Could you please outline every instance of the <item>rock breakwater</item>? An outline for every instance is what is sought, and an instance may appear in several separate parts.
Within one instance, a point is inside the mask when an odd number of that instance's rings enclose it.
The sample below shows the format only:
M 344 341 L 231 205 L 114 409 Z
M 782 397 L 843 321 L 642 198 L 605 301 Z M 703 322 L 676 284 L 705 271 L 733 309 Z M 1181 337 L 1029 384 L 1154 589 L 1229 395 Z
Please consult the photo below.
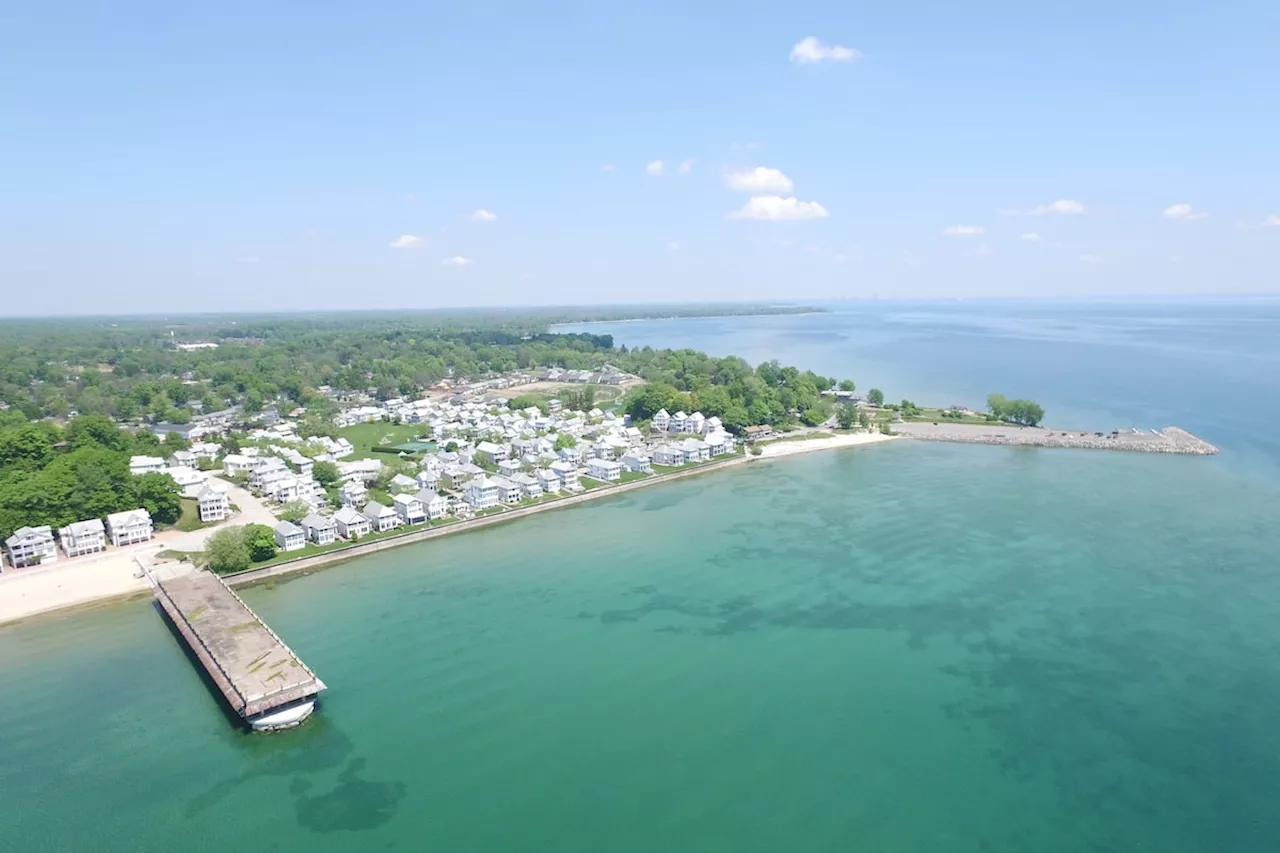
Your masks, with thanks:
M 908 439 L 999 445 L 1069 448 L 1192 455 L 1214 455 L 1220 453 L 1217 447 L 1175 426 L 1153 431 L 1119 430 L 1104 432 L 1022 427 L 1000 424 L 962 424 L 910 422 L 893 424 L 894 432 Z

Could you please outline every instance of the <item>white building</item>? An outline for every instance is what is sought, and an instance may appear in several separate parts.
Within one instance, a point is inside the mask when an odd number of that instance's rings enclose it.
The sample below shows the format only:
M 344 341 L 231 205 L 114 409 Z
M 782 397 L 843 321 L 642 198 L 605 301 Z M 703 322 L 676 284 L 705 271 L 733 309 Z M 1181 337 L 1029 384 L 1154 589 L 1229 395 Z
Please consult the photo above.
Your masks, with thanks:
M 393 508 L 403 524 L 411 525 L 426 522 L 426 514 L 422 503 L 416 495 L 403 493 L 393 496 Z
M 350 540 L 355 537 L 368 535 L 372 529 L 369 520 L 360 512 L 353 507 L 349 505 L 340 508 L 333 518 L 337 532 L 342 538 Z
M 668 445 L 661 445 L 653 449 L 652 458 L 652 463 L 664 466 L 679 466 L 684 464 L 685 458 L 683 451 L 679 448 Z
M 179 465 L 168 468 L 163 472 L 169 475 L 178 486 L 183 497 L 195 498 L 204 486 L 207 480 L 206 474 L 191 467 L 183 465 Z
M 226 475 L 232 477 L 237 475 L 251 472 L 257 460 L 252 457 L 236 454 L 229 454 L 223 458 L 223 468 Z
M 465 493 L 465 501 L 476 511 L 492 508 L 497 505 L 500 499 L 498 484 L 494 483 L 492 478 L 482 475 L 472 479 L 467 485 Z
M 657 430 L 663 431 L 667 431 L 671 422 L 671 415 L 664 409 L 660 409 L 652 419 L 652 427 Z
M 552 464 L 549 468 L 559 479 L 561 488 L 570 489 L 579 486 L 579 469 L 577 465 L 573 463 L 565 461 L 561 461 Z
M 131 457 L 130 462 L 130 472 L 135 475 L 164 472 L 167 467 L 164 458 L 141 455 L 136 455 Z
M 620 463 L 612 459 L 594 458 L 587 461 L 588 475 L 595 479 L 608 482 L 613 482 L 620 479 L 623 467 Z
M 357 480 L 354 480 L 343 485 L 339 490 L 339 498 L 342 505 L 348 507 L 354 507 L 358 508 L 364 505 L 367 500 L 368 489 L 363 483 Z
M 64 552 L 68 557 L 73 557 L 104 551 L 106 538 L 104 525 L 101 519 L 96 518 L 70 524 L 58 530 L 58 536 Z
M 551 494 L 558 493 L 561 488 L 561 480 L 556 472 L 546 469 L 540 469 L 534 475 L 541 487 L 544 493 Z
M 225 491 L 206 485 L 197 495 L 199 516 L 202 523 L 210 523 L 224 520 L 231 514 L 230 502 Z
M 148 511 L 144 507 L 133 510 L 114 513 L 107 516 L 106 521 L 107 531 L 113 546 L 119 547 L 147 541 L 152 538 L 154 531 L 153 523 Z
M 651 461 L 649 456 L 639 451 L 632 451 L 623 455 L 619 461 L 625 470 L 637 473 L 652 473 Z
M 424 489 L 418 493 L 417 497 L 422 504 L 423 510 L 428 518 L 434 520 L 444 518 L 447 513 L 448 502 L 445 497 L 431 490 Z
M 306 544 L 306 535 L 300 527 L 288 521 L 281 521 L 273 527 L 277 544 L 282 551 L 292 551 L 304 548 Z
M 27 526 L 20 528 L 5 540 L 11 566 L 15 568 L 23 568 L 51 563 L 57 561 L 57 548 L 50 525 L 43 525 L 34 527 Z
M 336 532 L 336 524 L 334 520 L 315 513 L 311 513 L 302 519 L 300 524 L 307 538 L 318 545 L 326 545 L 331 543 L 335 540 Z
M 710 459 L 710 453 L 705 442 L 700 439 L 689 438 L 682 441 L 678 446 L 684 455 L 685 461 L 690 463 L 704 461 Z
M 378 532 L 383 532 L 391 530 L 401 525 L 401 520 L 396 511 L 375 501 L 368 501 L 363 509 L 362 513 L 368 521 L 372 530 Z
M 521 490 L 519 485 L 507 478 L 499 476 L 489 478 L 490 483 L 497 486 L 498 492 L 498 498 L 501 503 L 508 504 L 518 504 L 521 498 Z

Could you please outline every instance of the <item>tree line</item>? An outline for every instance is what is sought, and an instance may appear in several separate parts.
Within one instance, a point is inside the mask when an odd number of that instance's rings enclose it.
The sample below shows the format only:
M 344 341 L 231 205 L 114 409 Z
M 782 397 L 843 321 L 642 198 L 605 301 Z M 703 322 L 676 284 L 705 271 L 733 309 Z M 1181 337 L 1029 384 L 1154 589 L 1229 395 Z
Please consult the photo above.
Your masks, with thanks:
M 1044 419 L 1044 410 L 1040 405 L 1030 400 L 1018 399 L 1010 400 L 999 394 L 991 394 L 988 398 L 988 408 L 992 415 L 1000 420 L 1012 423 L 1029 426 L 1036 426 Z

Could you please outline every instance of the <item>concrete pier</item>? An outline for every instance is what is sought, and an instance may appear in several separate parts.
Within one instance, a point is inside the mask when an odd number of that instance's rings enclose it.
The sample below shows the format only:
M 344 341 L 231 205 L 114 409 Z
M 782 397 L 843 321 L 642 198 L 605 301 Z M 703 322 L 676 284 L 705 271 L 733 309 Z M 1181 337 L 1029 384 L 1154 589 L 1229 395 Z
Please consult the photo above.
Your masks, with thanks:
M 177 578 L 162 579 L 150 571 L 146 572 L 158 602 L 223 695 L 230 707 L 256 730 L 271 730 L 296 726 L 311 714 L 317 694 L 326 686 L 268 626 L 214 573 L 200 570 Z
M 908 439 L 1015 446 L 1091 449 L 1190 455 L 1214 455 L 1220 453 L 1217 447 L 1177 427 L 1167 427 L 1157 430 L 1116 430 L 1105 432 L 1054 429 L 1038 427 L 1023 427 L 1007 424 L 970 424 L 935 422 L 901 422 L 892 424 L 893 432 Z

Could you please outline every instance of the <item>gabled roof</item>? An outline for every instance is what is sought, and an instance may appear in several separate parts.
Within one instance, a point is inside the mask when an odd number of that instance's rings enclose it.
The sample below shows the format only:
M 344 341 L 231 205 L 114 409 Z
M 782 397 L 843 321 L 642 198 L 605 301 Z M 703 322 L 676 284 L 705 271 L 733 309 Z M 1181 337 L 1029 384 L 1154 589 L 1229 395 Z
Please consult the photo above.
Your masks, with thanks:
M 367 520 L 364 515 L 352 507 L 346 506 L 338 510 L 333 517 L 335 522 L 340 522 L 346 525 L 363 520 Z
M 311 513 L 302 519 L 301 524 L 302 528 L 310 528 L 325 529 L 332 528 L 335 524 L 333 519 L 327 518 L 316 513 Z
M 393 503 L 398 504 L 408 504 L 415 501 L 420 501 L 420 499 L 414 494 L 401 493 L 394 496 L 393 499 Z
M 298 535 L 303 535 L 303 530 L 291 522 L 282 520 L 273 527 L 275 532 L 285 536 Z
M 132 510 L 109 514 L 106 519 L 109 526 L 114 527 L 125 525 L 142 524 L 151 524 L 151 518 L 148 511 L 144 508 L 140 508 Z

